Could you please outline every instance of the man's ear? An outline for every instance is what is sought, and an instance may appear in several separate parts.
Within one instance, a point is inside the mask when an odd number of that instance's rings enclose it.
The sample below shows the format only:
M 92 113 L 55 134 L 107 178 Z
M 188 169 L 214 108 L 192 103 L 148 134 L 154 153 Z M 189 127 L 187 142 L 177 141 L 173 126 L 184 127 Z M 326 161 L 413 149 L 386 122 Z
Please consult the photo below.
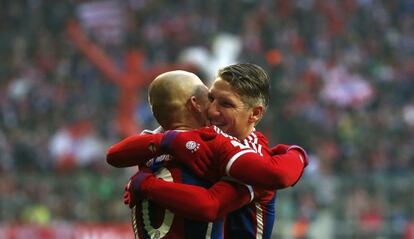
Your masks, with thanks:
M 260 105 L 252 107 L 252 109 L 251 114 L 249 118 L 249 123 L 253 123 L 256 124 L 260 121 L 263 116 L 264 112 L 264 106 Z
M 194 96 L 191 96 L 189 100 L 190 106 L 193 109 L 198 110 L 196 111 L 201 112 L 202 110 L 201 106 L 197 100 L 198 99 Z

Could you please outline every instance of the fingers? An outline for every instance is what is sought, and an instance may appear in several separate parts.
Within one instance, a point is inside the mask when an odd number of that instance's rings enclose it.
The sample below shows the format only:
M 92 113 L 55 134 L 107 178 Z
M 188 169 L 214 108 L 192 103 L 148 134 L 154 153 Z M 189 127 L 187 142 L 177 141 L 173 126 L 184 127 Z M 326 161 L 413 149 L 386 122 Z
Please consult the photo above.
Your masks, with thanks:
M 136 206 L 136 203 L 132 192 L 128 191 L 124 192 L 123 200 L 124 204 L 129 206 L 129 208 L 132 208 L 135 204 Z
M 213 131 L 209 128 L 200 128 L 202 129 L 198 129 L 197 131 L 199 135 L 199 136 L 202 140 L 206 141 L 214 139 L 217 135 L 218 134 L 214 131 Z
M 283 144 L 279 144 L 275 146 L 270 149 L 272 153 L 272 155 L 283 154 L 285 154 L 287 151 L 290 145 Z
M 124 198 L 123 199 L 125 205 L 129 205 L 131 203 L 131 199 L 130 194 L 129 192 L 125 192 L 124 194 Z
M 208 141 L 213 139 L 218 135 L 214 132 L 208 132 L 200 131 L 200 133 L 199 134 L 201 139 L 205 141 Z
M 129 180 L 127 184 L 124 186 L 124 190 L 127 191 L 129 191 L 131 182 L 131 180 Z
M 211 171 L 213 164 L 212 166 L 212 161 L 209 159 L 211 158 L 208 153 L 207 151 L 205 154 L 201 155 L 195 160 L 194 161 L 194 165 L 193 169 L 196 175 L 200 176 L 201 177 L 205 176 Z
M 208 166 L 206 163 L 206 162 L 201 159 L 196 161 L 195 162 L 195 168 L 193 169 L 197 176 L 204 176 L 206 171 L 207 171 L 209 167 Z

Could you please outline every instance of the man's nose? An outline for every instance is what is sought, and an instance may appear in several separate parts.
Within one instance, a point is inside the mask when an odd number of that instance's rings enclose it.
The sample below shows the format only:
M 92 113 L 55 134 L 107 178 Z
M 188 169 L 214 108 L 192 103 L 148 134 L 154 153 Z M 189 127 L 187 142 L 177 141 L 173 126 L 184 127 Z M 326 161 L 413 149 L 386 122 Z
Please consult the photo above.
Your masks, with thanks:
M 218 116 L 220 113 L 217 108 L 217 105 L 215 101 L 212 102 L 211 101 L 208 107 L 208 114 L 209 118 L 212 118 Z

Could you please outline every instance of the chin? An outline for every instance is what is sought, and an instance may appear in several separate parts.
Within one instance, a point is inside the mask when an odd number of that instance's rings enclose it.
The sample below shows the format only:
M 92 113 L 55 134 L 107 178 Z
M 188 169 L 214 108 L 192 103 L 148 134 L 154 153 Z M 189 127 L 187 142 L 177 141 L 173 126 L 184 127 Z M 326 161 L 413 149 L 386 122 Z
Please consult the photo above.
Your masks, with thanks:
M 229 128 L 225 126 L 216 126 L 218 127 L 225 133 L 231 135 L 232 135 L 232 132 L 230 132 Z

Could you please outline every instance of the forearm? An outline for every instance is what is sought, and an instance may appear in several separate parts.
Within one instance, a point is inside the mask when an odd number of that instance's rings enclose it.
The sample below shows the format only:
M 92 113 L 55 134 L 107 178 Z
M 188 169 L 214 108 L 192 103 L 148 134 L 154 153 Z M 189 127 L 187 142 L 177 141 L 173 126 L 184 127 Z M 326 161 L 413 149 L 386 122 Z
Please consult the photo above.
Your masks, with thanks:
M 128 167 L 136 165 L 145 164 L 149 160 L 161 154 L 159 148 L 160 142 L 164 134 L 154 134 L 152 135 L 139 135 L 131 136 L 115 144 L 110 147 L 107 153 L 106 161 L 111 165 L 115 167 Z
M 250 201 L 250 195 L 246 187 L 242 185 L 225 181 L 220 181 L 208 189 L 197 186 L 178 183 L 172 183 L 153 177 L 149 177 L 141 184 L 141 195 L 151 200 L 181 216 L 192 219 L 204 221 L 214 221 L 235 210 L 246 204 Z
M 291 150 L 283 154 L 271 156 L 268 155 L 263 158 L 261 158 L 256 155 L 251 153 L 242 155 L 228 168 L 227 173 L 234 178 L 248 184 L 273 190 L 280 189 L 292 186 L 300 179 L 304 169 L 304 163 L 300 152 L 296 150 Z

